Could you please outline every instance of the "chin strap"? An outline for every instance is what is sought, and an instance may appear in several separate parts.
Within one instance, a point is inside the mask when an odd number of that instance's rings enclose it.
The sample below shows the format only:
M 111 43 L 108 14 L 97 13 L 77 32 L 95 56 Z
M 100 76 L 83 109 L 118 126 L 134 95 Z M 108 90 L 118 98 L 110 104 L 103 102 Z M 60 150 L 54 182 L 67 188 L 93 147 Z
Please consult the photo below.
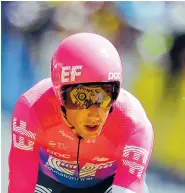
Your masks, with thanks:
M 113 110 L 113 106 L 111 106 L 109 113 L 109 114 L 112 113 Z
M 64 106 L 61 106 L 61 111 L 62 109 L 63 116 L 65 119 L 69 127 L 73 132 L 79 139 L 83 139 L 82 138 L 79 134 L 75 132 L 75 128 L 68 120 L 66 116 L 66 110 Z
M 61 109 L 63 113 L 63 116 L 67 122 L 70 126 L 69 125 L 70 129 L 75 129 L 73 125 L 69 122 L 66 116 L 66 110 L 64 106 L 61 106 Z

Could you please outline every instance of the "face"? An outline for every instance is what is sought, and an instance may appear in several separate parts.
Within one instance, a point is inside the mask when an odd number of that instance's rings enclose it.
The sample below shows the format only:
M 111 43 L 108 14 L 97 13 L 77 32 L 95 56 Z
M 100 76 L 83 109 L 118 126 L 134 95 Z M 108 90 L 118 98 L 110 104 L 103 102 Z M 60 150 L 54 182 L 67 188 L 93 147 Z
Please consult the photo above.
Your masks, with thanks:
M 92 105 L 87 109 L 76 110 L 66 109 L 66 116 L 69 123 L 74 126 L 74 132 L 78 135 L 85 139 L 93 139 L 97 137 L 100 133 L 102 130 L 109 112 L 110 111 L 110 107 L 104 108 L 102 108 L 96 105 Z
M 74 127 L 73 132 L 78 135 L 85 139 L 93 139 L 97 137 L 100 133 L 102 130 L 110 110 L 113 100 L 112 101 L 112 96 L 114 88 L 114 85 L 109 83 L 105 83 L 102 85 L 83 85 L 79 84 L 78 86 L 74 86 L 63 89 L 62 94 L 65 104 L 64 106 L 66 110 L 66 117 L 67 123 Z

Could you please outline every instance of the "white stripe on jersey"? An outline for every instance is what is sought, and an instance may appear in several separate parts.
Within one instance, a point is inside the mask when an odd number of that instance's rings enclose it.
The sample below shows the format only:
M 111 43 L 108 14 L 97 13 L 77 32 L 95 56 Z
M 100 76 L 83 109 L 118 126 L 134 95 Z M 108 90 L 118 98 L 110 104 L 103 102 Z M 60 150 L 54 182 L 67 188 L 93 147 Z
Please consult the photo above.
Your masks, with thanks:
M 52 190 L 41 185 L 36 184 L 35 191 L 34 193 L 52 193 Z

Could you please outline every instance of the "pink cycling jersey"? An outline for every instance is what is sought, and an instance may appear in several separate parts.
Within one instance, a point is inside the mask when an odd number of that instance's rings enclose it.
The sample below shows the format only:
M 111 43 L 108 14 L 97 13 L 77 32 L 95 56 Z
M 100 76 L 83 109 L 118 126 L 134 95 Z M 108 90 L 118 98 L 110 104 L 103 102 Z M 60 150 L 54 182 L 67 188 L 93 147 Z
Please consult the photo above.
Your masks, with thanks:
M 139 101 L 131 94 L 123 89 L 121 89 L 118 99 L 113 105 L 113 110 L 109 115 L 107 119 L 102 132 L 95 140 L 87 140 L 79 139 L 64 122 L 61 113 L 61 109 L 54 92 L 50 78 L 41 81 L 21 96 L 18 101 L 15 107 L 12 119 L 12 143 L 9 158 L 9 193 L 33 193 L 36 185 L 39 170 L 51 178 L 70 187 L 79 188 L 84 188 L 94 186 L 108 177 L 115 174 L 113 185 L 113 193 L 142 193 L 145 174 L 151 154 L 153 145 L 153 129 Z

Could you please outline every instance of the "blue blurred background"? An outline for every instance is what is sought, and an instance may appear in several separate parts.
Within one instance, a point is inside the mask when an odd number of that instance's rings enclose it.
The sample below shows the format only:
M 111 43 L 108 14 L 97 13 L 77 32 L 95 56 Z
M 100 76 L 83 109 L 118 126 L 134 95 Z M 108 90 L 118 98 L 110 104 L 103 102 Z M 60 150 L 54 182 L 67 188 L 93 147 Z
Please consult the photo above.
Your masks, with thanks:
M 154 149 L 147 176 L 147 182 L 151 193 L 185 193 L 185 153 L 184 149 L 185 127 L 185 18 L 185 2 L 117 2 L 61 2 L 49 1 L 47 2 L 1 2 L 2 20 L 2 54 L 1 63 L 2 73 L 1 77 L 2 87 L 2 176 L 2 193 L 7 193 L 8 175 L 8 167 L 7 160 L 10 144 L 10 125 L 11 115 L 15 104 L 20 95 L 36 83 L 43 78 L 50 76 L 50 62 L 52 54 L 59 43 L 66 37 L 74 33 L 81 32 L 93 32 L 104 36 L 112 42 L 118 50 L 122 58 L 123 64 L 123 87 L 135 95 L 142 103 L 154 127 L 155 137 Z

